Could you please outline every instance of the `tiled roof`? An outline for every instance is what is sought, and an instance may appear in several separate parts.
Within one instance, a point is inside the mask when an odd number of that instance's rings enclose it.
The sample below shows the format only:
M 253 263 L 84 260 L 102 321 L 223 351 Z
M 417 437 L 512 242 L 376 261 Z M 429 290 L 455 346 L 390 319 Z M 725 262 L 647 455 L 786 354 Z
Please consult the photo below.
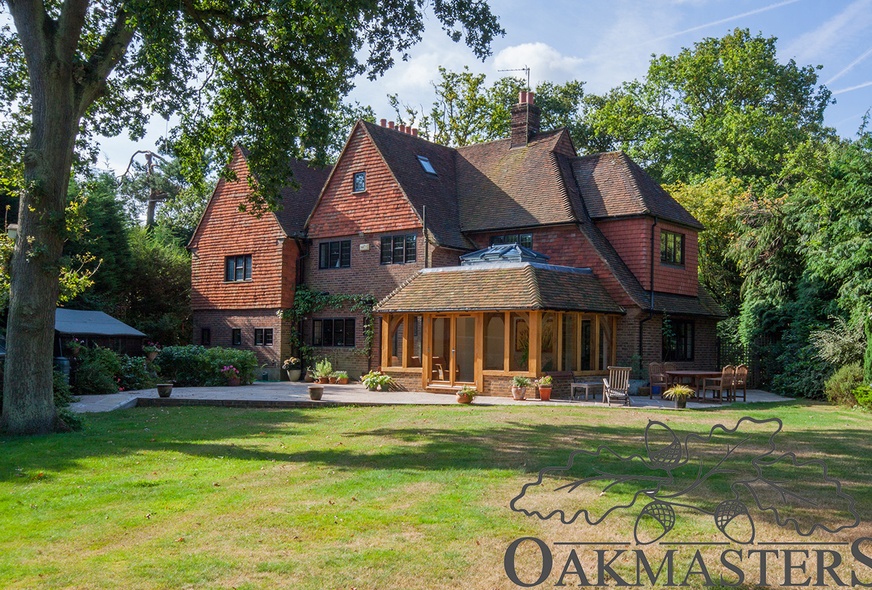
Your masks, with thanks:
M 680 295 L 656 292 L 654 296 L 654 307 L 655 311 L 679 315 L 686 315 L 709 316 L 724 318 L 728 316 L 702 285 L 699 285 L 698 297 L 684 296 Z
M 455 176 L 455 150 L 428 141 L 419 137 L 370 123 L 363 124 L 403 191 L 414 207 L 419 216 L 423 218 L 423 206 L 427 207 L 427 225 L 439 245 L 463 249 L 472 249 L 473 245 L 461 232 Z M 419 161 L 417 156 L 427 157 L 436 172 L 435 176 L 426 172 Z
M 418 272 L 408 281 L 379 303 L 376 310 L 380 313 L 395 312 L 420 313 L 446 311 L 552 310 L 567 310 L 607 313 L 624 313 L 623 309 L 610 298 L 595 276 L 587 269 L 577 269 L 533 263 L 496 263 L 468 266 L 425 269 Z
M 307 162 L 295 160 L 291 162 L 294 186 L 284 187 L 281 191 L 281 208 L 275 212 L 275 216 L 285 232 L 290 236 L 302 235 L 306 221 L 313 208 L 322 188 L 328 179 L 332 166 L 316 167 Z
M 457 198 L 459 203 L 460 223 L 463 231 L 479 231 L 572 222 L 576 220 L 558 160 L 560 156 L 554 151 L 566 132 L 566 130 L 535 134 L 526 147 L 510 148 L 510 139 L 457 148 Z
M 590 217 L 594 219 L 625 216 L 650 215 L 697 229 L 703 229 L 702 225 L 676 201 L 657 183 L 623 152 L 608 152 L 581 157 L 574 160 L 573 171 Z
M 287 186 L 283 187 L 280 192 L 280 207 L 274 214 L 285 233 L 290 236 L 298 236 L 303 234 L 305 227 L 305 223 L 315 204 L 320 193 L 329 176 L 332 166 L 316 166 L 307 161 L 292 159 L 289 165 L 293 174 Z M 248 166 L 250 152 L 246 147 L 238 146 Z

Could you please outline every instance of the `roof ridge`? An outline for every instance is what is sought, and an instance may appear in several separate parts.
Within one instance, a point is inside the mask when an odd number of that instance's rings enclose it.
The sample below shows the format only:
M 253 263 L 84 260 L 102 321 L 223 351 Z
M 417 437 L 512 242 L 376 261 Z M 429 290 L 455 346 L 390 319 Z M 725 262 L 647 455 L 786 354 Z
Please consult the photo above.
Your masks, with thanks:
M 550 157 L 553 168 L 559 179 L 559 189 L 563 202 L 564 210 L 569 217 L 577 220 L 577 216 L 571 202 L 569 192 L 566 185 L 566 178 L 560 165 L 559 158 L 560 154 L 552 150 L 550 153 Z
M 527 280 L 527 288 L 531 295 L 531 300 L 537 302 L 540 308 L 544 307 L 544 302 L 537 280 L 535 268 L 531 265 L 523 270 Z

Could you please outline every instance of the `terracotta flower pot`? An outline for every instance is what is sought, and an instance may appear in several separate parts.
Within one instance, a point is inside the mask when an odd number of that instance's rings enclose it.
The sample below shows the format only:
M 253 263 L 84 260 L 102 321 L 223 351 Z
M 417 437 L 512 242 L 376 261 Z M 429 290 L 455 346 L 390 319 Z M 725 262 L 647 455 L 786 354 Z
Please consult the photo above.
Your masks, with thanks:
M 526 388 L 522 387 L 512 386 L 511 390 L 512 392 L 513 399 L 517 401 L 521 401 L 525 400 Z
M 348 384 L 349 380 L 349 378 L 348 377 L 344 377 L 342 378 L 338 378 L 337 381 L 338 384 Z
M 328 382 L 331 384 L 335 384 L 337 383 L 337 379 L 338 378 L 330 376 L 332 377 L 328 377 Z
M 546 387 L 540 386 L 538 390 L 539 390 L 539 396 L 542 401 L 550 401 L 552 391 L 552 387 Z
M 238 386 L 240 385 L 240 381 L 239 377 L 229 377 L 228 380 L 228 385 L 231 386 Z
M 312 385 L 308 387 L 309 396 L 311 400 L 321 400 L 324 390 L 323 386 L 317 385 Z
M 458 393 L 456 395 L 456 399 L 457 403 L 464 404 L 471 404 L 473 400 L 473 399 L 470 395 Z
M 320 377 L 315 381 L 320 384 L 325 384 L 329 383 L 329 378 L 327 377 Z

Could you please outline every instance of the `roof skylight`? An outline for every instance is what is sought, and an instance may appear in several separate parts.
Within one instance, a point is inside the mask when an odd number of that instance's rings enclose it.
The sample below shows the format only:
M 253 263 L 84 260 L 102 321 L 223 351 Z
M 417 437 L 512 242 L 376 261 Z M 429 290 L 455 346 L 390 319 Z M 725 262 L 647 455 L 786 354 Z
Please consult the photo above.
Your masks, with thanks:
M 418 155 L 417 157 L 422 167 L 427 173 L 431 174 L 436 175 L 436 171 L 430 162 L 429 158 L 422 156 Z

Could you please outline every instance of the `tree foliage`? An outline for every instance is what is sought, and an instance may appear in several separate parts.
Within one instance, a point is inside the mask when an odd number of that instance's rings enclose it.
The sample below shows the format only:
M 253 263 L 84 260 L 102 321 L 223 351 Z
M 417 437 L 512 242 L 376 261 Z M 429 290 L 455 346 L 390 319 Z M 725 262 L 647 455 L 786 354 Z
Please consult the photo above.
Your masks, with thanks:
M 224 163 L 235 143 L 247 145 L 257 180 L 253 200 L 255 210 L 270 206 L 289 175 L 289 156 L 304 154 L 326 159 L 330 128 L 329 113 L 336 108 L 358 73 L 377 77 L 421 38 L 428 9 L 454 41 L 464 39 L 478 57 L 487 56 L 492 38 L 502 32 L 486 4 L 464 0 L 405 0 L 382 2 L 372 0 L 253 2 L 245 0 L 179 1 L 4 0 L 16 29 L 0 28 L 0 126 L 0 150 L 8 159 L 0 168 L 5 186 L 13 185 L 21 192 L 20 233 L 13 254 L 3 427 L 14 433 L 45 432 L 53 428 L 56 416 L 51 396 L 52 309 L 57 300 L 59 262 L 63 249 L 64 204 L 74 158 L 94 157 L 94 134 L 114 136 L 126 128 L 134 138 L 142 137 L 150 115 L 179 116 L 182 124 L 165 139 L 182 164 L 182 175 L 193 180 L 204 173 L 201 164 L 208 153 Z

